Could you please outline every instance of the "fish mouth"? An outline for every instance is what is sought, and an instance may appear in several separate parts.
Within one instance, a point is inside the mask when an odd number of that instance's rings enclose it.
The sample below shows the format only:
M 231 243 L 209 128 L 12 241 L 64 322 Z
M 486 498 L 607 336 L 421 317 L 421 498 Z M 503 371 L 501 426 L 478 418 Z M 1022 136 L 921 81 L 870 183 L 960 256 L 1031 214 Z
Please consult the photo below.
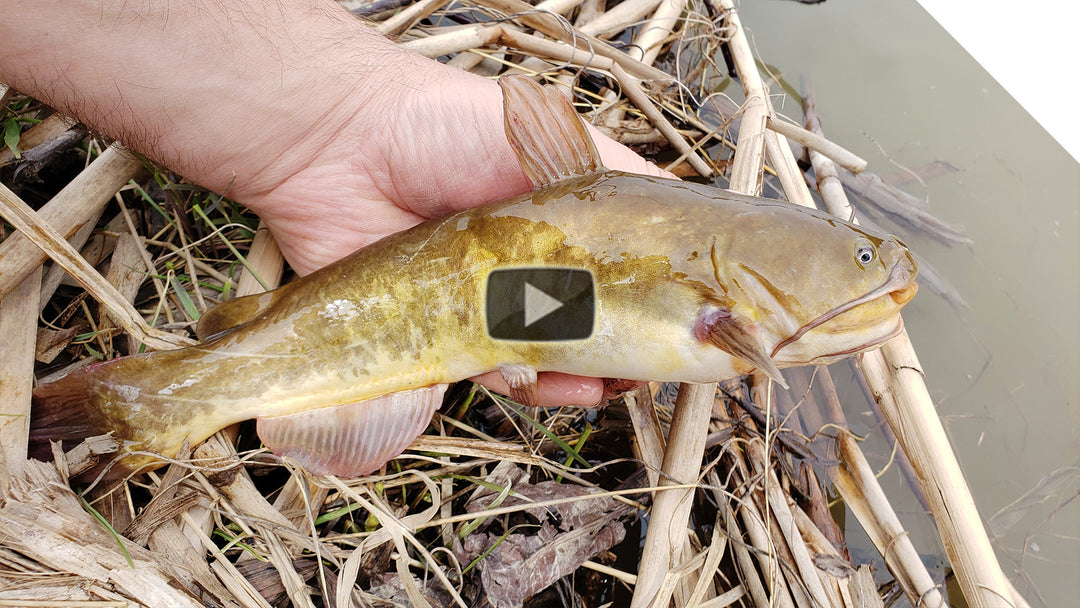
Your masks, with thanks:
M 913 281 L 917 269 L 909 256 L 902 256 L 892 265 L 886 278 L 879 286 L 864 295 L 849 301 L 826 312 L 802 326 L 793 334 L 776 345 L 771 354 L 773 358 L 785 347 L 799 340 L 808 332 L 845 312 L 881 297 L 888 296 L 900 307 L 912 299 L 918 290 L 918 285 Z M 902 320 L 889 336 L 830 356 L 840 356 L 854 353 L 884 342 L 899 334 L 903 327 Z
M 868 350 L 881 345 L 901 334 L 904 329 L 903 318 L 898 316 L 898 321 L 896 327 L 887 334 L 881 337 L 842 351 L 821 355 L 814 360 L 831 360 L 836 358 L 840 358 Z

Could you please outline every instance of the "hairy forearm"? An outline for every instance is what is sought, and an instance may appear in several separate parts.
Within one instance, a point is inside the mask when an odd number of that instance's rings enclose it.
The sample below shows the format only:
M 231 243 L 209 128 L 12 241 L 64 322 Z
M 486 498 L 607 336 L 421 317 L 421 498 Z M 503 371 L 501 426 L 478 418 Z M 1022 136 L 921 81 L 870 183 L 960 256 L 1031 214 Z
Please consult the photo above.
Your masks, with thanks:
M 0 81 L 44 101 L 211 188 L 221 190 L 236 176 L 236 187 L 255 192 L 275 185 L 258 183 L 266 168 L 284 155 L 315 155 L 346 122 L 356 127 L 356 119 L 377 122 L 380 117 L 363 112 L 374 95 L 393 96 L 384 86 L 390 83 L 403 91 L 420 85 L 437 64 L 402 51 L 328 0 L 309 2 L 271 2 L 250 0 L 123 3 L 93 0 L 20 2 L 0 0 Z M 377 79 L 384 87 L 360 86 Z

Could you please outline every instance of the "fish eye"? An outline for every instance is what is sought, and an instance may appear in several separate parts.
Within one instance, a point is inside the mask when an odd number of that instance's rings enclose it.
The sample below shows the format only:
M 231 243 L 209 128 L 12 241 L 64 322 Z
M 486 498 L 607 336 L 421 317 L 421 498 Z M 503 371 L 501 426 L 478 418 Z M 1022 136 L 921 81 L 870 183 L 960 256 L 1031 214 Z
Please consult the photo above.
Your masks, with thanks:
M 855 256 L 856 261 L 863 267 L 873 262 L 877 257 L 876 248 L 866 239 L 861 238 L 856 241 Z

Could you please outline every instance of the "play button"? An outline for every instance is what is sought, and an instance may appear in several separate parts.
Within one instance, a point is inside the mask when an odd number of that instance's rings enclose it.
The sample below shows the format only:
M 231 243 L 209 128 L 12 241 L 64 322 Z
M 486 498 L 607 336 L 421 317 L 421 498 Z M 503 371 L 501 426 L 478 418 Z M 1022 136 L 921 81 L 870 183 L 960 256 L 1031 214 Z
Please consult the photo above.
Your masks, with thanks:
M 564 268 L 513 268 L 493 270 L 488 276 L 485 308 L 488 333 L 493 339 L 527 341 L 555 341 L 585 339 L 591 335 L 593 329 L 595 296 L 591 273 L 585 270 Z
M 528 327 L 555 311 L 564 306 L 563 302 L 548 295 L 530 283 L 526 282 L 524 286 L 525 294 L 524 319 L 524 326 Z

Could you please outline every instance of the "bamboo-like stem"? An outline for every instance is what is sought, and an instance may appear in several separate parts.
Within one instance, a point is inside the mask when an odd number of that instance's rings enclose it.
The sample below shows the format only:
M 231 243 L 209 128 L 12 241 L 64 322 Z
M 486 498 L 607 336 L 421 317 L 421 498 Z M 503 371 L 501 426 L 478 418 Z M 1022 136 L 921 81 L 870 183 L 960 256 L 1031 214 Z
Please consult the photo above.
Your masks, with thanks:
M 638 80 L 617 65 L 613 67 L 612 72 L 626 95 L 673 145 L 687 160 L 700 175 L 708 177 L 714 174 L 697 153 L 649 98 Z
M 905 331 L 879 349 L 863 356 L 860 365 L 875 396 L 925 488 L 939 533 L 952 566 L 969 605 L 976 608 L 1013 606 L 1012 593 L 998 562 L 963 474 L 924 382 L 923 372 Z
M 443 7 L 450 0 L 422 0 L 411 5 L 375 27 L 376 31 L 385 36 L 394 35 L 407 28 L 417 21 L 424 18 Z
M 743 584 L 756 606 L 769 606 L 768 595 L 762 583 L 752 559 L 747 545 L 743 540 L 734 515 L 730 497 L 715 489 L 713 493 L 719 508 L 716 525 L 717 528 L 723 527 L 731 543 L 732 550 L 738 570 L 743 580 Z M 708 472 L 708 479 L 711 486 L 717 489 L 723 485 L 714 469 Z
M 663 456 L 666 448 L 665 442 L 649 388 L 645 386 L 623 396 L 634 430 L 634 439 L 642 460 L 646 467 L 646 472 L 650 486 L 655 487 L 659 485 L 659 472 L 663 462 Z
M 145 321 L 112 285 L 103 277 L 52 227 L 5 186 L 0 185 L 0 214 L 26 237 L 66 270 L 97 300 L 108 309 L 110 316 L 130 334 L 151 348 L 166 349 L 192 344 L 191 340 L 170 334 L 149 326 Z
M 67 275 L 65 271 L 58 266 L 54 265 L 45 272 L 42 279 L 39 303 L 39 313 L 44 310 L 53 294 Z M 94 215 L 68 239 L 73 248 L 81 250 L 88 240 L 95 229 L 100 216 Z
M 237 298 L 262 292 L 268 289 L 276 289 L 280 284 L 284 269 L 284 258 L 273 236 L 262 221 L 258 226 L 247 256 L 248 264 L 241 272 L 237 285 Z M 265 289 L 258 279 L 265 283 Z
M 766 125 L 772 111 L 767 88 L 761 78 L 750 46 L 732 0 L 721 0 L 721 7 L 727 11 L 726 19 L 732 31 L 728 40 L 728 46 L 747 100 L 741 124 L 738 145 L 743 145 L 743 131 L 749 127 L 753 135 L 762 139 L 768 157 L 790 202 L 812 207 L 813 202 L 787 142 L 775 131 L 766 129 Z M 736 179 L 747 179 L 747 172 L 756 179 L 755 191 L 745 191 L 749 194 L 759 194 L 764 161 L 757 165 L 741 164 L 737 153 L 732 168 L 732 184 L 736 183 Z
M 870 467 L 850 432 L 845 429 L 841 429 L 837 440 L 844 466 L 831 467 L 830 472 L 836 487 L 869 536 L 884 558 L 886 563 L 912 604 L 935 608 L 945 606 L 944 600 L 919 557 L 918 553 L 894 511 Z
M 657 492 L 651 512 L 649 529 L 647 533 L 631 607 L 640 608 L 650 605 L 668 571 L 680 561 L 694 492 L 692 487 L 682 487 Z M 661 486 L 692 483 L 697 479 L 705 446 L 706 433 L 716 392 L 716 384 L 683 384 L 680 389 L 668 438 L 668 448 L 664 455 L 663 470 L 666 476 L 661 479 Z
M 495 43 L 502 34 L 502 25 L 477 25 L 460 28 L 445 28 L 437 34 L 422 38 L 418 38 L 400 43 L 402 47 L 431 58 L 452 54 Z
M 104 207 L 118 190 L 139 172 L 143 165 L 112 145 L 37 212 L 43 220 L 66 238 L 70 236 L 91 217 L 99 214 Z M 2 298 L 27 275 L 43 263 L 48 257 L 24 234 L 11 236 L 0 243 L 0 298 Z
M 29 427 L 38 305 L 42 275 L 39 267 L 22 281 L 17 287 L 0 301 L 0 334 L 4 341 L 4 356 L 0 364 L 0 496 L 6 496 L 11 478 L 22 478 L 23 465 L 26 459 Z
M 658 56 L 664 43 L 673 32 L 686 5 L 687 0 L 662 0 L 652 17 L 643 25 L 641 33 L 635 38 L 634 45 L 628 50 L 634 53 L 641 53 L 640 61 L 651 66 Z
M 637 22 L 654 9 L 664 0 L 625 0 L 580 28 L 584 33 L 595 36 L 602 36 L 623 30 Z
M 568 23 L 559 20 L 547 13 L 536 13 L 534 7 L 521 0 L 484 0 L 483 4 L 509 15 L 517 15 L 516 20 L 555 39 L 611 59 L 629 73 L 642 80 L 655 81 L 665 85 L 673 83 L 674 79 L 671 75 L 643 63 L 599 39 L 568 27 Z
M 810 130 L 780 119 L 769 116 L 767 123 L 768 128 L 812 150 L 819 152 L 854 174 L 860 173 L 866 169 L 868 162 L 845 148 Z
M 800 533 L 787 503 L 787 499 L 772 469 L 765 469 L 761 472 L 769 507 L 777 521 L 781 532 L 809 594 L 815 605 L 822 606 L 835 605 L 826 593 L 805 543 Z M 752 456 L 751 461 L 765 464 L 766 460 L 765 448 L 762 442 L 754 440 L 749 443 L 748 448 Z
M 739 504 L 739 512 L 749 544 L 755 548 L 755 556 L 768 588 L 770 601 L 768 605 L 780 608 L 794 608 L 796 604 L 795 595 L 789 587 L 781 570 L 781 566 L 766 525 L 768 514 L 761 512 L 751 494 L 753 490 L 747 485 L 747 490 Z M 737 479 L 744 484 L 749 484 L 746 464 L 740 460 L 736 460 L 736 467 L 742 473 Z
M 948 557 L 969 605 L 979 608 L 1011 606 L 1013 595 L 998 562 L 969 489 L 925 384 L 923 372 L 906 331 L 877 350 L 861 355 L 859 365 L 875 399 L 896 435 L 901 447 L 910 459 L 930 503 L 932 513 Z M 845 197 L 830 197 L 824 201 L 830 212 L 841 217 L 851 211 Z

